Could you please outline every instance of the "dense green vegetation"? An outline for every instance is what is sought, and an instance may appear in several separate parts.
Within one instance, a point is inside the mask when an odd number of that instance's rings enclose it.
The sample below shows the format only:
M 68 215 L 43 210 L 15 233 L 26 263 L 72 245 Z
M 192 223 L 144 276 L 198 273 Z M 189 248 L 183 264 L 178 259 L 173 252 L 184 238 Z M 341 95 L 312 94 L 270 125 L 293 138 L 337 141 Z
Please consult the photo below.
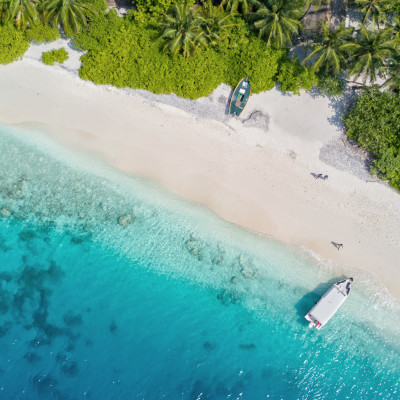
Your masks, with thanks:
M 59 30 L 55 27 L 43 24 L 39 19 L 39 21 L 35 21 L 35 23 L 29 26 L 29 27 L 26 31 L 26 35 L 27 39 L 31 42 L 40 43 L 51 42 L 60 38 L 60 34 Z
M 0 26 L 0 64 L 7 64 L 12 62 L 21 57 L 29 47 L 29 42 L 23 32 L 19 31 L 11 25 Z
M 382 93 L 376 88 L 372 88 L 367 90 L 359 97 L 354 106 L 347 114 L 344 119 L 345 124 L 348 130 L 347 132 L 349 137 L 354 140 L 362 147 L 370 151 L 373 156 L 373 161 L 372 172 L 377 173 L 381 177 L 390 181 L 390 184 L 400 190 L 400 94 L 388 93 L 389 92 Z
M 69 56 L 67 51 L 63 48 L 59 49 L 58 49 L 42 53 L 42 60 L 44 64 L 48 65 L 52 65 L 56 62 L 60 63 L 61 64 L 68 59 Z
M 193 98 L 207 95 L 223 82 L 233 86 L 247 73 L 251 78 L 254 91 L 268 90 L 275 86 L 279 76 L 286 76 L 288 89 L 297 91 L 300 87 L 310 87 L 316 80 L 313 73 L 287 58 L 285 50 L 275 50 L 265 47 L 265 43 L 249 31 L 245 24 L 237 23 L 231 31 L 231 40 L 224 40 L 215 45 L 199 49 L 197 56 L 186 59 L 184 54 L 171 57 L 163 51 L 164 43 L 163 38 L 159 38 L 159 31 L 119 17 L 112 11 L 93 21 L 87 32 L 79 34 L 74 42 L 77 47 L 89 51 L 82 59 L 83 63 L 80 74 L 83 79 L 89 79 L 97 83 L 108 83 L 120 87 L 128 87 L 148 89 L 156 93 L 175 93 L 181 96 Z M 235 38 L 242 37 L 242 43 Z

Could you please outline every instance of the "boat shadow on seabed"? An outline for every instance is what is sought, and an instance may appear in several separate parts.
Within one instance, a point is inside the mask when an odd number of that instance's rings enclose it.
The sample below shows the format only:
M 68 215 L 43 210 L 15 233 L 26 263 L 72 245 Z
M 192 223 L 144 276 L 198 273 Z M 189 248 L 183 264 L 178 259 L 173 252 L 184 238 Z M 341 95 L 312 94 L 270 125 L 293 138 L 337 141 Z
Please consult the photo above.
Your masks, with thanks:
M 317 286 L 310 292 L 306 294 L 296 303 L 294 307 L 295 307 L 297 312 L 298 318 L 297 322 L 305 325 L 309 323 L 304 317 L 311 308 L 319 301 L 321 297 L 332 285 L 341 280 L 345 279 L 347 278 L 343 275 L 340 277 L 333 278 L 326 282 L 321 283 Z

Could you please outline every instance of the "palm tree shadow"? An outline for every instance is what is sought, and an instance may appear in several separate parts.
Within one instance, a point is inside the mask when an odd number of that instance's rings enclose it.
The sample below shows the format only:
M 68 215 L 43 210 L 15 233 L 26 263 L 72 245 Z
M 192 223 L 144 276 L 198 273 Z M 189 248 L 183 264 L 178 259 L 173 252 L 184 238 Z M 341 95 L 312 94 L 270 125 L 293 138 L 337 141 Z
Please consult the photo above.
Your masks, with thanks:
M 347 87 L 341 96 L 335 97 L 330 97 L 330 102 L 329 106 L 333 111 L 333 115 L 328 118 L 328 122 L 340 129 L 344 129 L 344 124 L 342 119 L 353 103 L 357 96 L 357 94 L 354 89 Z
M 309 310 L 316 304 L 324 293 L 335 283 L 346 278 L 344 276 L 340 277 L 331 279 L 327 282 L 321 283 L 310 292 L 304 295 L 294 306 L 297 312 L 298 320 L 296 321 L 304 325 L 309 323 L 303 318 Z

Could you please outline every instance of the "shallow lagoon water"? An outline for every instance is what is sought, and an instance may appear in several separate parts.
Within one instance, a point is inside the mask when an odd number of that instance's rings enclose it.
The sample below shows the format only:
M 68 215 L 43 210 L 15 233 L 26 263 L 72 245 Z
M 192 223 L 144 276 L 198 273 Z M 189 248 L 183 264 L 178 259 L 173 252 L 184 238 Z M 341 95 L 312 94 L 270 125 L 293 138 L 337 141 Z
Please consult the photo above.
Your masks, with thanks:
M 338 313 L 322 331 L 309 330 L 303 316 L 332 282 L 343 277 L 343 271 L 332 266 L 318 265 L 302 251 L 264 237 L 249 233 L 223 221 L 205 209 L 169 195 L 151 183 L 115 172 L 98 162 L 66 153 L 45 141 L 38 132 L 23 133 L 2 125 L 0 129 L 0 287 L 0 398 L 11 399 L 334 399 L 399 399 L 400 333 L 398 306 L 380 292 L 376 296 L 371 289 L 371 280 L 357 271 L 349 271 L 357 278 L 351 296 Z M 130 214 L 133 222 L 124 228 L 118 223 L 118 217 Z

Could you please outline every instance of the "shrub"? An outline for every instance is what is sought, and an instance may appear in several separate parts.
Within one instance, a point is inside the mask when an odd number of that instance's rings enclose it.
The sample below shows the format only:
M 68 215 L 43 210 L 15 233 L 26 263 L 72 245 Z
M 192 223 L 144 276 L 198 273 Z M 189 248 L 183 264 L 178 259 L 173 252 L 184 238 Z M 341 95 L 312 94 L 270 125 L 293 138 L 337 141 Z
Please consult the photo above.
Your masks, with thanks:
M 278 62 L 283 52 L 266 48 L 265 43 L 252 34 L 240 45 L 232 46 L 229 40 L 224 41 L 215 46 L 201 49 L 196 57 L 187 60 L 179 56 L 173 59 L 166 54 L 162 52 L 162 44 L 158 38 L 158 32 L 154 29 L 118 17 L 113 11 L 105 15 L 101 16 L 92 22 L 87 32 L 80 33 L 74 42 L 75 46 L 83 50 L 89 50 L 88 54 L 82 57 L 82 66 L 80 70 L 80 76 L 84 79 L 91 80 L 97 83 L 114 85 L 118 87 L 126 87 L 146 89 L 158 93 L 174 93 L 183 97 L 196 98 L 210 94 L 218 85 L 224 82 L 234 87 L 240 79 L 247 75 L 251 78 L 253 92 L 271 89 L 276 83 L 276 75 L 278 68 Z
M 0 64 L 7 64 L 12 62 L 22 57 L 23 54 L 25 53 L 29 46 L 29 42 L 24 33 L 24 32 L 17 30 L 14 26 L 10 25 L 0 26 Z
M 51 42 L 56 40 L 60 38 L 60 34 L 57 27 L 52 27 L 48 25 L 44 25 L 41 21 L 37 21 L 34 25 L 29 27 L 26 31 L 26 36 L 29 41 L 39 43 Z
M 321 74 L 317 74 L 318 78 L 318 87 L 322 93 L 331 96 L 338 96 L 342 95 L 346 87 L 346 81 L 343 77 L 337 76 L 333 76 Z
M 106 14 L 100 14 L 90 22 L 88 30 L 78 33 L 74 41 L 74 44 L 77 49 L 84 50 L 100 51 L 102 48 L 106 48 L 110 43 L 115 32 L 119 31 L 124 24 L 124 20 L 118 16 L 116 10 L 112 9 Z
M 362 147 L 375 153 L 379 152 L 381 149 L 393 146 L 400 147 L 400 95 L 394 95 L 388 92 L 381 93 L 377 88 L 372 88 L 364 91 L 357 101 L 352 109 L 348 112 L 344 118 L 344 122 L 347 127 L 347 133 L 349 137 L 357 142 Z
M 249 76 L 253 93 L 272 89 L 277 83 L 276 78 L 278 67 L 282 54 L 282 50 L 274 50 L 265 46 L 265 42 L 251 34 L 246 45 L 232 48 L 225 49 L 223 54 L 225 74 L 222 82 L 229 84 L 231 87 L 235 87 L 239 80 L 246 76 Z
M 400 190 L 400 94 L 396 95 L 388 92 L 381 93 L 377 88 L 371 88 L 366 90 L 358 99 L 353 108 L 348 111 L 344 118 L 344 122 L 347 128 L 347 135 L 358 143 L 361 147 L 370 151 L 373 157 L 373 163 L 372 172 L 377 173 L 384 178 L 390 180 L 390 184 Z
M 371 171 L 372 172 L 377 174 L 383 178 L 389 180 L 390 184 L 394 187 L 400 190 L 400 148 L 390 147 L 385 149 L 384 149 L 378 154 L 374 161 Z
M 69 56 L 67 51 L 63 48 L 55 50 L 54 50 L 42 53 L 42 60 L 44 64 L 49 65 L 53 65 L 55 61 L 61 64 L 68 59 Z
M 91 7 L 98 15 L 103 14 L 106 10 L 108 6 L 105 0 L 92 0 L 88 2 L 91 4 Z M 93 15 L 85 10 L 84 12 L 87 17 L 91 20 L 93 19 Z
M 313 71 L 301 65 L 296 57 L 291 59 L 284 57 L 283 61 L 279 67 L 278 75 L 277 80 L 279 81 L 281 90 L 284 92 L 292 92 L 297 95 L 301 94 L 299 93 L 300 89 L 304 89 L 308 90 L 318 83 L 318 79 Z

